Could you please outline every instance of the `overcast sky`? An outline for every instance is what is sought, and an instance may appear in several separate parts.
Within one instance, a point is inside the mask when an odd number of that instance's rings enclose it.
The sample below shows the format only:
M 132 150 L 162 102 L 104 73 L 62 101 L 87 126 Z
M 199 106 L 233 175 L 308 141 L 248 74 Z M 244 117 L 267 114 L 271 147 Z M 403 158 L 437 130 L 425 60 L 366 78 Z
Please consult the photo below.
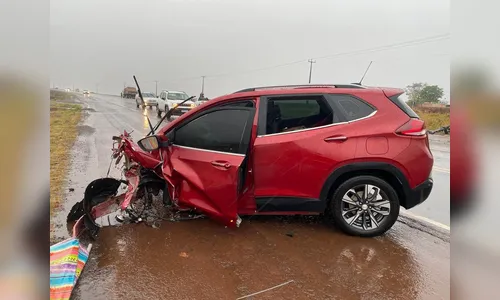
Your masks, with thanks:
M 346 83 L 359 81 L 370 61 L 374 61 L 363 83 L 367 85 L 404 87 L 414 82 L 426 82 L 444 87 L 445 99 L 449 99 L 450 39 L 442 36 L 449 34 L 449 0 L 343 0 L 285 0 L 281 1 L 233 0 L 104 0 L 51 0 L 51 85 L 95 90 L 98 83 L 99 92 L 119 94 L 124 84 L 133 85 L 132 75 L 136 75 L 144 91 L 155 91 L 154 80 L 159 80 L 158 89 L 184 90 L 189 94 L 199 94 L 201 90 L 201 76 L 205 75 L 205 94 L 210 98 L 251 86 L 307 83 L 309 72 L 308 58 L 314 58 L 312 83 Z M 418 40 L 412 44 L 403 43 Z

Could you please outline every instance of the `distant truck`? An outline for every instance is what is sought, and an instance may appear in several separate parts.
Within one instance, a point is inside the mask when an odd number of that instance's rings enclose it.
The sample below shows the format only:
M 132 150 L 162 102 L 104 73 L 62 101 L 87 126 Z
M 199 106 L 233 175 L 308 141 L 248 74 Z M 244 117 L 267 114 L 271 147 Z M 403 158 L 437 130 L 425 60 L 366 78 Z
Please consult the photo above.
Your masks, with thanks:
M 121 94 L 122 99 L 123 98 L 130 98 L 134 99 L 137 93 L 137 89 L 134 87 L 125 87 Z

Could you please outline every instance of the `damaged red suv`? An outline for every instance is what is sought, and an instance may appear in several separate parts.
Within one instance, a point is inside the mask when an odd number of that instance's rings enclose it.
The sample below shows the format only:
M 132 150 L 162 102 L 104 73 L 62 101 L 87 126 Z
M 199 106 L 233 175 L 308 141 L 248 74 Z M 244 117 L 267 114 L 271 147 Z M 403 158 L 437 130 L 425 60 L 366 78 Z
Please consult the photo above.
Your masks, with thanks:
M 399 215 L 400 206 L 410 209 L 427 199 L 433 187 L 431 175 L 433 160 L 424 123 L 403 100 L 404 91 L 399 89 L 366 87 L 356 84 L 339 85 L 311 85 L 250 88 L 214 99 L 194 109 L 165 126 L 157 135 L 162 145 L 170 145 L 161 148 L 154 154 L 169 160 L 162 168 L 166 178 L 176 178 L 170 183 L 175 187 L 173 194 L 179 205 L 196 209 L 228 226 L 240 226 L 242 215 L 277 215 L 328 214 L 342 231 L 356 236 L 378 236 L 391 228 Z

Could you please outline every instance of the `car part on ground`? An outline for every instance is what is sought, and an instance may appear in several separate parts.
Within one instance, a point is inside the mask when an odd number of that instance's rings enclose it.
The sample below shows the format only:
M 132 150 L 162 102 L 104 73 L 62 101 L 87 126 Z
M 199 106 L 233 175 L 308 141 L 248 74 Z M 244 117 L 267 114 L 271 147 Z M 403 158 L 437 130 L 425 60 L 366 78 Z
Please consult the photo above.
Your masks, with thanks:
M 446 126 L 444 126 L 438 129 L 435 130 L 431 130 L 427 131 L 431 134 L 434 134 L 442 132 L 445 134 L 450 134 L 450 125 Z

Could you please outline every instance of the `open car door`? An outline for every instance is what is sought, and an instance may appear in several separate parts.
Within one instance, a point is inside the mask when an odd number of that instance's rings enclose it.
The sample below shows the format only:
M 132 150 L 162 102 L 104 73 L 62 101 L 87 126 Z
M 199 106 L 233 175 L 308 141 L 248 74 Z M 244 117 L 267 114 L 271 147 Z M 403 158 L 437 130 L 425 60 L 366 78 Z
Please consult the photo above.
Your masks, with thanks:
M 203 111 L 186 120 L 174 128 L 173 134 L 168 133 L 173 144 L 170 150 L 170 159 L 174 180 L 176 184 L 175 192 L 179 205 L 193 208 L 229 227 L 238 226 L 241 221 L 238 215 L 238 201 L 245 174 L 255 111 L 255 107 L 223 106 Z

